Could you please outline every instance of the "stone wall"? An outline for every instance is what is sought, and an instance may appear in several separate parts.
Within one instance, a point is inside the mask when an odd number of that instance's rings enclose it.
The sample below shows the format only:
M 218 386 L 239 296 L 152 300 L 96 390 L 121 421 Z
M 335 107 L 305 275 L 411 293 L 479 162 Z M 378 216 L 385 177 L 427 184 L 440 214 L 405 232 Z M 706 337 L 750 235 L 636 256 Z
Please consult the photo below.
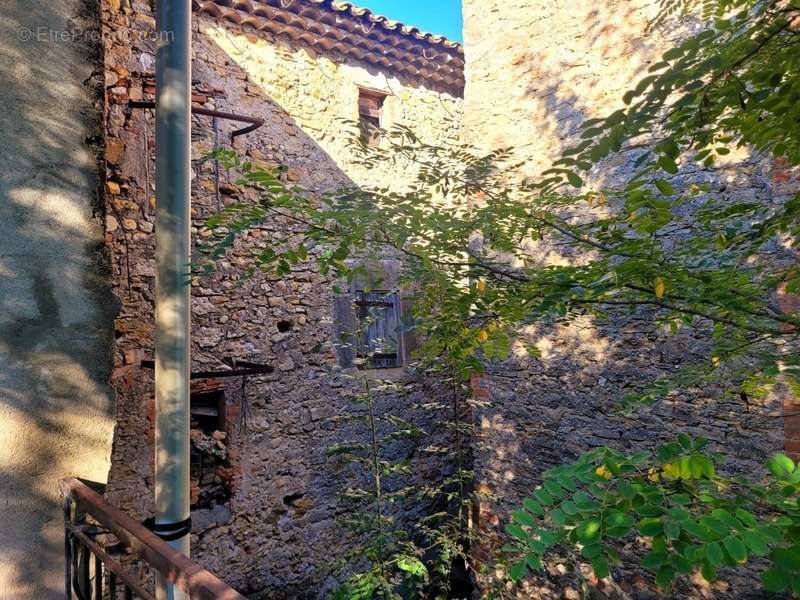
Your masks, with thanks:
M 325 449 L 363 431 L 344 428 L 338 420 L 350 414 L 356 384 L 337 368 L 333 343 L 333 282 L 318 272 L 313 260 L 281 279 L 258 274 L 241 281 L 252 250 L 267 236 L 288 239 L 300 232 L 297 222 L 277 219 L 243 235 L 230 255 L 211 276 L 194 280 L 192 291 L 192 371 L 220 371 L 244 363 L 272 366 L 274 372 L 258 376 L 226 378 L 211 387 L 226 394 L 226 422 L 195 425 L 194 439 L 217 457 L 204 476 L 193 475 L 193 496 L 205 494 L 204 481 L 231 494 L 222 507 L 194 511 L 193 558 L 244 593 L 272 598 L 320 598 L 337 586 L 335 561 L 355 548 L 356 539 L 337 522 L 349 510 L 337 497 L 353 475 Z M 265 126 L 236 140 L 235 148 L 258 166 L 283 167 L 283 181 L 320 193 L 356 183 L 401 188 L 415 168 L 401 162 L 368 172 L 357 165 L 353 153 L 347 146 L 344 119 L 358 119 L 358 86 L 385 91 L 384 125 L 405 124 L 427 142 L 457 142 L 461 99 L 351 61 L 201 15 L 195 15 L 193 49 L 194 104 L 265 119 Z M 106 242 L 111 252 L 115 290 L 123 305 L 116 323 L 115 377 L 119 413 L 108 498 L 138 518 L 151 514 L 152 479 L 152 371 L 141 366 L 153 357 L 154 215 L 153 114 L 127 106 L 130 100 L 152 99 L 154 62 L 153 15 L 150 2 L 103 2 L 107 99 L 106 122 L 109 208 L 106 223 Z M 192 235 L 196 244 L 212 235 L 203 222 L 222 205 L 253 200 L 251 193 L 234 185 L 235 176 L 199 159 L 217 143 L 227 144 L 231 132 L 242 124 L 196 116 L 193 121 Z M 427 388 L 410 386 L 384 397 L 380 405 L 413 420 L 429 420 L 431 437 L 447 435 L 438 415 L 431 416 L 417 405 L 431 394 Z M 398 448 L 424 480 L 437 481 L 449 468 L 417 444 Z M 397 514 L 399 519 L 412 522 L 416 515 Z M 312 258 L 322 248 L 310 248 Z
M 102 233 L 102 196 L 99 192 L 97 157 L 99 150 L 102 95 L 101 58 L 96 41 L 100 18 L 93 3 L 82 0 L 31 0 L 23 2 L 4 2 L 0 14 L 0 156 L 0 416 L 0 506 L 0 598 L 11 600 L 40 600 L 63 597 L 63 520 L 57 480 L 72 475 L 103 483 L 108 475 L 113 428 L 113 407 L 107 384 L 111 368 L 110 350 L 117 304 L 111 292 Z
M 483 503 L 480 526 L 499 548 L 506 516 L 540 481 L 541 472 L 601 444 L 627 451 L 648 448 L 674 437 L 681 430 L 708 437 L 718 449 L 726 449 L 736 458 L 724 468 L 731 473 L 753 472 L 783 446 L 782 402 L 777 398 L 748 405 L 736 399 L 720 399 L 721 390 L 708 387 L 625 418 L 615 411 L 615 401 L 662 374 L 673 372 L 684 362 L 708 360 L 706 345 L 685 331 L 675 335 L 653 328 L 651 314 L 643 312 L 599 323 L 586 318 L 570 324 L 524 330 L 521 334 L 543 351 L 541 360 L 512 361 L 494 366 L 478 392 L 491 402 L 489 408 L 477 415 L 475 459 L 479 491 L 496 499 Z M 512 147 L 527 161 L 521 175 L 534 177 L 572 143 L 581 120 L 605 115 L 623 106 L 621 97 L 681 34 L 672 29 L 644 33 L 647 23 L 656 13 L 659 3 L 646 0 L 604 0 L 597 2 L 522 0 L 465 0 L 465 50 L 467 63 L 463 139 L 485 149 Z M 731 198 L 754 197 L 767 201 L 785 196 L 800 187 L 779 165 L 753 161 L 744 152 L 703 177 Z M 558 562 L 549 565 L 547 575 L 518 591 L 521 598 L 578 597 L 578 576 Z M 699 578 L 675 590 L 676 597 L 741 597 L 757 585 L 749 575 L 724 574 L 722 582 L 710 587 Z M 646 598 L 653 585 L 649 575 L 628 565 L 615 571 L 614 578 L 626 592 Z M 633 173 L 632 158 L 622 154 L 610 158 L 589 178 L 592 184 L 611 173 L 622 179 Z M 556 257 L 543 252 L 543 261 Z M 623 557 L 636 548 L 623 548 Z

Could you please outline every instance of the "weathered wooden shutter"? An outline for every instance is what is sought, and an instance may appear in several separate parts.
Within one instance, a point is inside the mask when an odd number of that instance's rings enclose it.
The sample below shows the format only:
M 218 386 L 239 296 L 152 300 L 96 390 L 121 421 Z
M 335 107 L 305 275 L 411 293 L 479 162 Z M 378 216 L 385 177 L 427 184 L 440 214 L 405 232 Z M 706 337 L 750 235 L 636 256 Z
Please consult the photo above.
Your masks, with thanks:
M 390 368 L 402 366 L 401 327 L 399 297 L 397 293 L 377 292 L 356 292 L 356 305 L 361 332 L 358 350 L 358 356 L 365 359 L 367 368 Z
M 380 145 L 381 137 L 380 131 L 382 126 L 382 107 L 387 94 L 372 90 L 361 88 L 359 90 L 359 113 L 362 139 L 366 145 L 373 147 Z
M 339 366 L 346 369 L 354 367 L 358 340 L 358 324 L 353 303 L 353 297 L 348 293 L 334 296 L 334 339 Z
M 403 364 L 406 365 L 410 363 L 412 354 L 418 348 L 418 339 L 414 328 L 413 303 L 414 305 L 413 297 L 405 295 L 401 298 L 400 305 L 401 309 L 402 331 L 401 341 Z

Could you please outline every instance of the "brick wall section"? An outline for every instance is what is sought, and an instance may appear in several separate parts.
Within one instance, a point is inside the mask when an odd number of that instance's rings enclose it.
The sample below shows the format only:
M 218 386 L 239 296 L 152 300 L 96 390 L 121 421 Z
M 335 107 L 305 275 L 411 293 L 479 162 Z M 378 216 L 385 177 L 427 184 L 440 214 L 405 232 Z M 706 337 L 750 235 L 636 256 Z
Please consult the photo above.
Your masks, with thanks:
M 476 413 L 475 465 L 482 504 L 477 525 L 495 547 L 501 545 L 506 516 L 540 482 L 541 472 L 601 444 L 631 452 L 673 439 L 679 430 L 708 437 L 716 449 L 725 448 L 735 458 L 723 468 L 730 473 L 757 472 L 772 452 L 796 447 L 790 437 L 797 435 L 795 417 L 779 418 L 796 401 L 783 402 L 779 395 L 746 405 L 736 399 L 720 399 L 722 390 L 706 387 L 627 417 L 615 411 L 615 402 L 627 393 L 689 361 L 708 360 L 708 345 L 685 330 L 674 335 L 653 328 L 651 314 L 642 312 L 600 323 L 585 317 L 569 325 L 529 327 L 519 333 L 542 351 L 542 360 L 521 359 L 493 365 L 481 389 L 489 388 L 489 407 Z M 603 0 L 596 2 L 525 0 L 464 0 L 466 79 L 463 137 L 466 141 L 487 149 L 513 146 L 526 162 L 520 176 L 535 176 L 575 140 L 581 120 L 605 115 L 622 106 L 621 96 L 645 75 L 648 68 L 682 33 L 673 29 L 644 33 L 659 4 L 645 0 Z M 731 199 L 756 197 L 771 203 L 799 190 L 797 176 L 779 163 L 756 162 L 743 151 L 713 172 L 700 175 Z M 545 575 L 516 591 L 523 598 L 579 597 L 577 578 L 567 565 L 555 561 Z M 725 581 L 710 588 L 698 578 L 674 591 L 675 597 L 743 597 L 756 585 L 751 574 L 725 574 Z M 653 583 L 647 574 L 632 567 L 634 545 L 622 549 L 626 565 L 614 574 L 623 592 L 642 598 L 652 593 Z M 588 178 L 592 184 L 624 181 L 633 171 L 631 156 L 621 154 L 610 158 Z M 542 262 L 566 260 L 555 248 L 536 247 Z M 602 592 L 613 596 L 621 590 L 607 587 Z M 680 189 L 680 176 L 672 183 Z M 492 575 L 484 583 L 492 585 Z
M 784 400 L 783 408 L 784 424 L 785 452 L 796 462 L 800 462 L 800 401 L 788 393 Z
M 192 558 L 250 597 L 289 598 L 322 598 L 337 585 L 335 558 L 353 549 L 356 539 L 337 522 L 348 510 L 337 498 L 343 484 L 355 484 L 353 473 L 325 453 L 332 444 L 363 435 L 360 429 L 346 430 L 337 419 L 349 414 L 354 383 L 337 370 L 333 349 L 333 282 L 316 270 L 313 260 L 282 279 L 258 274 L 243 283 L 240 278 L 252 252 L 267 237 L 289 238 L 300 233 L 296 222 L 275 220 L 243 236 L 230 255 L 209 278 L 195 280 L 192 291 L 192 371 L 221 370 L 224 358 L 274 366 L 275 374 L 248 378 L 243 399 L 236 380 L 229 382 L 228 431 L 233 483 L 230 523 L 196 527 L 192 536 Z M 461 99 L 336 56 L 328 56 L 205 16 L 195 16 L 193 48 L 194 101 L 207 107 L 265 118 L 264 127 L 235 141 L 238 150 L 259 166 L 285 166 L 284 180 L 321 194 L 355 182 L 400 187 L 414 172 L 413 164 L 402 162 L 368 172 L 357 165 L 346 144 L 342 120 L 358 117 L 358 85 L 386 91 L 385 125 L 405 124 L 425 140 L 442 144 L 458 140 Z M 135 0 L 128 2 L 103 2 L 107 94 L 106 117 L 108 214 L 105 240 L 111 252 L 115 290 L 123 305 L 116 323 L 116 392 L 118 417 L 109 487 L 109 499 L 137 517 L 147 517 L 152 509 L 152 449 L 148 439 L 153 372 L 137 367 L 142 358 L 152 358 L 154 274 L 153 111 L 130 110 L 128 100 L 151 99 L 154 62 L 152 3 Z M 204 219 L 217 210 L 217 190 L 222 205 L 254 199 L 223 170 L 217 187 L 213 165 L 199 161 L 218 139 L 223 143 L 239 124 L 219 120 L 217 134 L 210 117 L 193 118 L 192 236 L 195 243 L 211 236 Z M 430 415 L 416 406 L 432 394 L 429 388 L 409 386 L 401 394 L 380 399 L 380 410 L 390 409 L 425 426 L 431 436 L 416 444 L 400 444 L 396 452 L 408 458 L 422 485 L 449 475 L 447 463 L 423 450 L 446 432 L 439 414 Z M 246 426 L 240 429 L 230 399 L 240 402 Z M 414 522 L 420 515 L 397 511 L 401 522 Z M 310 248 L 312 258 L 323 248 Z
M 800 461 L 800 399 L 788 388 L 783 390 L 783 415 L 785 451 L 796 462 Z M 781 309 L 785 314 L 800 312 L 800 295 L 787 293 L 783 286 L 778 292 L 778 302 Z M 779 178 L 781 183 L 791 181 L 794 174 L 789 173 L 784 177 Z

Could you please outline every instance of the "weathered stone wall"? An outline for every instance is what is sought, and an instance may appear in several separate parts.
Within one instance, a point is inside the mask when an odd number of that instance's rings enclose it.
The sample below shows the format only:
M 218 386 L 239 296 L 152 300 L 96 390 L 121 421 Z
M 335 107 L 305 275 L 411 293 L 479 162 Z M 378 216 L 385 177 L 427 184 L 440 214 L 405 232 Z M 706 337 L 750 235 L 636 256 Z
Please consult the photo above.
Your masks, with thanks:
M 336 561 L 354 548 L 355 539 L 336 522 L 348 509 L 336 496 L 354 477 L 325 449 L 361 432 L 343 427 L 336 419 L 349 414 L 357 385 L 337 370 L 333 345 L 333 283 L 311 263 L 299 266 L 287 278 L 256 276 L 240 281 L 251 252 L 266 237 L 288 238 L 300 231 L 298 223 L 279 218 L 244 235 L 231 254 L 210 277 L 195 280 L 192 290 L 192 372 L 226 369 L 232 360 L 273 366 L 273 374 L 223 380 L 230 415 L 223 431 L 214 437 L 227 457 L 216 466 L 213 485 L 228 484 L 232 496 L 224 510 L 194 512 L 193 558 L 245 593 L 273 598 L 321 598 L 335 586 Z M 344 119 L 358 119 L 358 85 L 386 91 L 384 125 L 405 124 L 425 140 L 440 143 L 457 142 L 461 99 L 359 64 L 292 45 L 268 35 L 200 15 L 194 19 L 193 70 L 196 104 L 265 119 L 263 128 L 235 140 L 236 149 L 259 166 L 286 166 L 283 179 L 319 194 L 355 183 L 401 187 L 413 174 L 414 165 L 398 163 L 368 172 L 358 166 L 346 142 Z M 153 17 L 150 3 L 136 0 L 131 3 L 103 2 L 107 100 L 106 122 L 109 202 L 106 241 L 112 253 L 115 288 L 123 306 L 116 324 L 115 381 L 119 414 L 109 492 L 110 500 L 139 517 L 147 516 L 151 510 L 152 448 L 148 433 L 152 428 L 152 371 L 141 368 L 142 359 L 152 359 L 154 271 L 153 114 L 129 108 L 129 100 L 151 99 L 154 62 Z M 193 240 L 199 244 L 212 233 L 203 227 L 206 218 L 221 206 L 254 198 L 233 183 L 235 176 L 222 170 L 218 184 L 213 162 L 200 162 L 204 154 L 242 124 L 213 120 L 197 116 L 193 120 Z M 415 406 L 430 394 L 424 388 L 411 387 L 383 398 L 380 404 L 416 421 L 429 419 L 431 437 L 446 435 L 441 418 Z M 436 482 L 448 467 L 414 443 L 398 449 L 425 481 Z M 203 482 L 193 480 L 194 495 Z M 410 522 L 416 515 L 397 515 Z M 312 257 L 322 249 L 310 248 Z
M 726 449 L 736 458 L 724 468 L 731 473 L 753 472 L 784 445 L 780 400 L 747 405 L 736 399 L 719 400 L 721 390 L 709 387 L 625 418 L 615 412 L 615 400 L 663 374 L 673 372 L 685 362 L 708 360 L 706 345 L 685 331 L 675 335 L 654 328 L 651 314 L 643 312 L 600 323 L 585 318 L 571 324 L 521 332 L 542 350 L 542 360 L 524 360 L 495 365 L 479 392 L 491 402 L 489 408 L 477 415 L 475 462 L 480 491 L 496 497 L 483 505 L 480 527 L 500 545 L 505 517 L 540 480 L 541 472 L 602 444 L 628 451 L 651 447 L 670 439 L 680 430 L 710 438 L 717 449 Z M 605 0 L 594 2 L 523 0 L 464 0 L 466 69 L 464 140 L 486 149 L 513 147 L 526 162 L 521 175 L 535 177 L 570 145 L 582 120 L 605 115 L 623 106 L 621 99 L 680 34 L 670 29 L 645 33 L 646 24 L 656 13 L 659 3 L 646 0 Z M 789 193 L 799 184 L 776 165 L 753 161 L 744 152 L 704 178 L 732 198 L 753 197 L 769 201 Z M 563 565 L 551 564 L 547 575 L 519 592 L 522 597 L 545 598 L 577 593 L 577 576 Z M 692 585 L 677 588 L 675 597 L 714 596 L 740 597 L 756 585 L 749 576 L 728 574 L 711 588 L 696 577 Z M 628 565 L 616 571 L 615 580 L 629 593 L 644 594 L 653 585 L 648 575 Z M 622 179 L 633 173 L 632 158 L 622 153 L 607 160 L 591 177 L 592 184 L 611 173 Z M 543 260 L 564 259 L 554 253 L 541 255 Z
M 97 79 L 102 64 L 97 42 L 99 17 L 94 3 L 82 0 L 32 0 L 4 2 L 0 11 L 0 255 L 0 553 L 0 599 L 39 600 L 63 597 L 63 521 L 57 480 L 71 475 L 104 482 L 109 470 L 113 427 L 113 407 L 107 384 L 111 368 L 110 351 L 116 303 L 111 291 L 102 237 L 102 197 L 98 192 L 97 143 L 100 139 L 102 81 Z

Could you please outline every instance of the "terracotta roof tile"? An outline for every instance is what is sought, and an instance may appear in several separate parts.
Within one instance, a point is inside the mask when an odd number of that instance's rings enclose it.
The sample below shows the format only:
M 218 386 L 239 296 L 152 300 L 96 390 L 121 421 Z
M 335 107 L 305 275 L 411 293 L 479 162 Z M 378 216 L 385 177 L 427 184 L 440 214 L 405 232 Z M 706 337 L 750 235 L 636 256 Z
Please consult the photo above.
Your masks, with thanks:
M 380 16 L 367 9 L 331 0 L 193 0 L 193 6 L 196 11 L 241 25 L 248 25 L 275 35 L 282 35 L 299 42 L 377 65 L 405 76 L 416 78 L 443 88 L 452 93 L 462 94 L 464 85 L 464 54 L 460 44 Z

